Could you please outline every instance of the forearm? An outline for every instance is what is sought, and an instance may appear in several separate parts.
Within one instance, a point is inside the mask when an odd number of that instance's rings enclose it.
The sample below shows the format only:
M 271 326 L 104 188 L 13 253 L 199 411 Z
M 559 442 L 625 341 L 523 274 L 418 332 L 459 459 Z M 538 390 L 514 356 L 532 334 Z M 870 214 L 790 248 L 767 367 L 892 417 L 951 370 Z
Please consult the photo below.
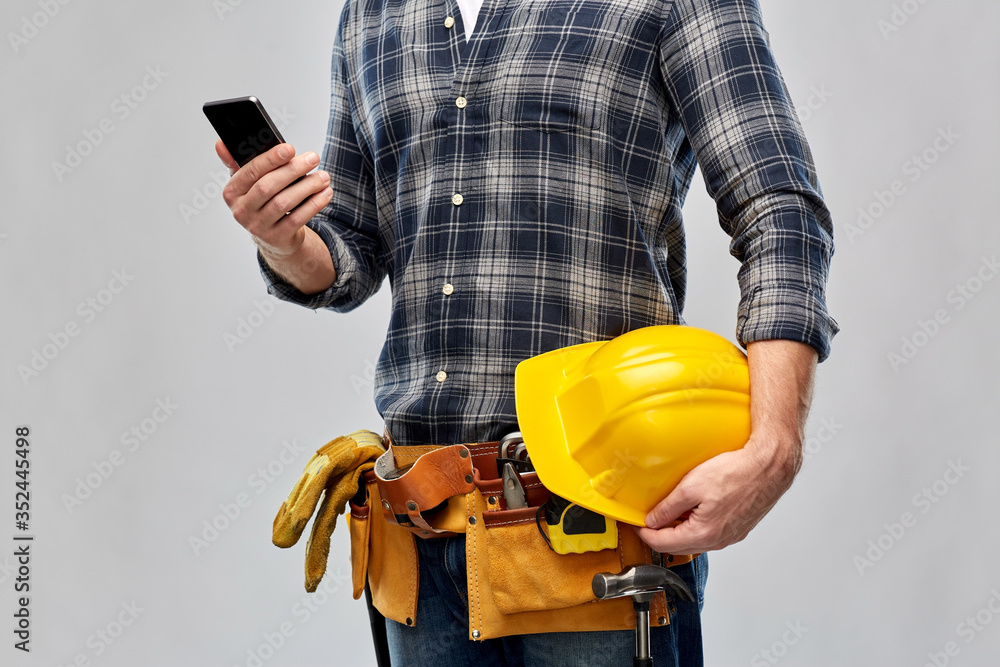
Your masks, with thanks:
M 812 346 L 790 340 L 764 340 L 751 343 L 747 346 L 747 352 L 750 380 L 752 436 L 747 447 L 764 460 L 778 477 L 787 477 L 789 484 L 801 465 L 805 424 L 812 398 L 817 353 Z
M 308 227 L 302 227 L 303 240 L 292 253 L 282 254 L 256 237 L 254 239 L 261 256 L 271 269 L 285 281 L 305 295 L 317 294 L 326 290 L 336 282 L 337 274 L 329 250 L 318 234 Z

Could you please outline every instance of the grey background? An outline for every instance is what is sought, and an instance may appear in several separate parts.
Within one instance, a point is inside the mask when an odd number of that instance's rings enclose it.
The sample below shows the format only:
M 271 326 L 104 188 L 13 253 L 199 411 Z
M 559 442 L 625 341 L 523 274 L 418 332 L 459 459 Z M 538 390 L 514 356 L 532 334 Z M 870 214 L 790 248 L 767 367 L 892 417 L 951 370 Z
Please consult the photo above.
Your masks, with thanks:
M 284 625 L 288 635 L 264 665 L 372 665 L 364 605 L 350 596 L 347 534 L 342 524 L 331 553 L 328 596 L 306 596 L 302 586 L 303 542 L 287 552 L 270 545 L 271 520 L 314 449 L 340 433 L 381 426 L 371 400 L 371 374 L 388 318 L 388 288 L 352 314 L 317 313 L 267 300 L 246 233 L 232 220 L 212 176 L 221 170 L 200 105 L 207 100 L 253 93 L 286 119 L 282 132 L 300 150 L 321 150 L 326 125 L 330 49 L 341 3 L 185 0 L 168 3 L 10 0 L 0 10 L 4 148 L 0 171 L 0 259 L 2 327 L 0 389 L 1 606 L 4 665 L 248 665 Z M 809 136 L 836 224 L 837 247 L 829 293 L 830 308 L 842 326 L 831 359 L 820 368 L 804 469 L 790 492 L 747 540 L 713 556 L 704 618 L 708 665 L 995 665 L 1000 646 L 1000 580 L 997 526 L 997 301 L 1000 290 L 993 263 L 1000 246 L 996 214 L 1000 4 L 973 0 L 810 3 L 768 0 L 763 6 L 774 49 Z M 686 208 L 691 260 L 688 323 L 734 337 L 737 268 L 699 177 Z M 32 654 L 13 650 L 14 428 L 31 427 Z M 107 461 L 117 449 L 120 464 L 78 504 L 65 503 Z M 58 174 L 52 165 L 80 142 L 97 143 L 71 172 Z M 212 521 L 225 528 L 198 550 L 189 543 Z M 36 351 L 53 356 L 36 376 L 21 377 Z M 133 426 L 147 431 L 133 452 L 122 437 Z M 904 352 L 904 338 L 921 345 L 894 366 L 888 354 Z M 117 633 L 119 617 L 131 623 L 108 645 L 97 631 Z M 245 494 L 238 518 L 223 517 L 240 494 Z M 913 171 L 912 156 L 926 153 L 926 170 Z M 879 214 L 859 224 L 859 207 Z M 10 33 L 31 35 L 14 45 Z

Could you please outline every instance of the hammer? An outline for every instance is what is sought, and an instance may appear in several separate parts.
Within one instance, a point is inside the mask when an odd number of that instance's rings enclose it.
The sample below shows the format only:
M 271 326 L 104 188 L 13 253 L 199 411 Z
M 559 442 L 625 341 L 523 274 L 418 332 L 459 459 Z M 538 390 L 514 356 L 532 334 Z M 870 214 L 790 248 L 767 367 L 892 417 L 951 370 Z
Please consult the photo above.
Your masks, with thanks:
M 636 616 L 636 653 L 632 667 L 652 667 L 653 663 L 650 653 L 649 615 L 650 603 L 658 591 L 663 590 L 682 600 L 693 601 L 693 595 L 682 579 L 676 574 L 663 567 L 647 564 L 628 567 L 618 574 L 604 573 L 595 574 L 592 583 L 593 592 L 598 599 L 612 599 L 628 596 L 632 597 Z

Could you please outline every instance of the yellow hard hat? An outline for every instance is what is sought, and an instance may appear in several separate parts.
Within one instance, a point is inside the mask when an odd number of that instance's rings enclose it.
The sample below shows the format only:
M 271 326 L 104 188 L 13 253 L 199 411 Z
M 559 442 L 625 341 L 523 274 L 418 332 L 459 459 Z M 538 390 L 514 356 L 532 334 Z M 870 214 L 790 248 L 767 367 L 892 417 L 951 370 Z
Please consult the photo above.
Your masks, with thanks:
M 741 350 L 716 333 L 688 326 L 666 325 L 640 328 L 609 341 L 574 345 L 521 361 L 515 371 L 515 398 L 519 428 L 539 479 L 551 492 L 594 511 L 634 525 L 644 525 L 646 514 L 675 487 L 687 472 L 715 455 L 742 448 L 750 436 L 749 377 L 746 358 Z

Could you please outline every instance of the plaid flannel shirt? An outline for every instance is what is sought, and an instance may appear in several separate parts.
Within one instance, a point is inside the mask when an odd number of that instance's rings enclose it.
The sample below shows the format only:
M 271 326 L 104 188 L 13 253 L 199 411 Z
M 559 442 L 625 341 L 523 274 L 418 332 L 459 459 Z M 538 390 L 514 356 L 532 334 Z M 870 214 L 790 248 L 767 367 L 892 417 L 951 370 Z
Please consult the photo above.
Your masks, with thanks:
M 516 427 L 512 379 L 519 360 L 564 346 L 611 338 L 641 326 L 680 323 L 685 293 L 685 247 L 681 208 L 698 161 L 740 267 L 736 336 L 740 343 L 778 338 L 810 343 L 824 359 L 838 324 L 827 314 L 824 293 L 833 248 L 831 218 L 822 200 L 809 149 L 771 51 L 756 0 L 485 0 L 474 37 L 466 43 L 456 0 L 346 0 L 333 50 L 331 113 L 321 168 L 331 173 L 332 203 L 309 223 L 329 247 L 339 277 L 327 291 L 307 297 L 285 283 L 261 262 L 271 293 L 308 307 L 350 311 L 372 295 L 388 275 L 393 295 L 388 335 L 376 368 L 375 403 L 399 444 L 471 442 L 495 439 Z

